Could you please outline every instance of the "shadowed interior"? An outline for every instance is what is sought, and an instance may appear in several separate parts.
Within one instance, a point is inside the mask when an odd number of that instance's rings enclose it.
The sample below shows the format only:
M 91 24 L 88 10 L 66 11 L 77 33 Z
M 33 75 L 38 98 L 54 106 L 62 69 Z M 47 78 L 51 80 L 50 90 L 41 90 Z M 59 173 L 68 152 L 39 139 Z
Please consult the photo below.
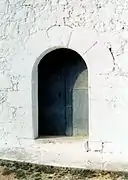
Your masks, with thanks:
M 52 51 L 46 55 L 44 57 L 40 62 L 38 66 L 38 99 L 39 113 L 38 111 L 39 117 L 39 136 L 83 136 L 88 135 L 88 74 L 87 67 L 84 61 L 80 55 L 72 50 L 62 48 Z

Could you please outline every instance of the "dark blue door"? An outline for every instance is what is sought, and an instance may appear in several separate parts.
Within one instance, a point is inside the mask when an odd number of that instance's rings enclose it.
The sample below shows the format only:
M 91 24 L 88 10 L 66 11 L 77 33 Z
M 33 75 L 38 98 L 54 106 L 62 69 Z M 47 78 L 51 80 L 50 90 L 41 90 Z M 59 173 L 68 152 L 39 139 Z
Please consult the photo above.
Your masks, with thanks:
M 63 50 L 54 51 L 46 56 L 42 62 L 39 67 L 38 77 L 39 89 L 38 93 L 39 107 L 39 135 L 45 135 L 52 136 L 50 135 L 82 136 L 88 134 L 88 73 L 86 65 L 82 58 L 74 52 L 69 50 L 61 49 Z
M 40 132 L 41 134 L 54 135 L 66 135 L 65 133 L 66 129 L 65 114 L 65 80 L 64 71 L 65 70 L 61 69 L 60 70 L 54 73 L 49 77 L 45 80 L 45 84 L 43 81 L 44 86 L 41 86 L 40 89 L 42 95 L 40 97 L 40 102 L 41 100 L 40 107 L 40 122 L 42 122 L 42 124 L 40 124 L 40 131 L 42 131 L 42 133 Z

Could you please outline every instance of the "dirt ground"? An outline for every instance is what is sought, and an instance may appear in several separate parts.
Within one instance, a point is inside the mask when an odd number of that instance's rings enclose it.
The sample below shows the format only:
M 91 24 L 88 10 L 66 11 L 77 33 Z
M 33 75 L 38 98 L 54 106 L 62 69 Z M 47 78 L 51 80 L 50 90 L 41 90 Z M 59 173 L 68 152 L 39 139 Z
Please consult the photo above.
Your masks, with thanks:
M 1 159 L 0 164 L 0 180 L 89 180 L 128 180 L 128 173 L 120 172 L 112 172 L 94 171 L 78 169 L 64 168 L 60 168 L 48 166 L 34 165 L 36 164 L 21 163 L 9 161 L 2 161 Z

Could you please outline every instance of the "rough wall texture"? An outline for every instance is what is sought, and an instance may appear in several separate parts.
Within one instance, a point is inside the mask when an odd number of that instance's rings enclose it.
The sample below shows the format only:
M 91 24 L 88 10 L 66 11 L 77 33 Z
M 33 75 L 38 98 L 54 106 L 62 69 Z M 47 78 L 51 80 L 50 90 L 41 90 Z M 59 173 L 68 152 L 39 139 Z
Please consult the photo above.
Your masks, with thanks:
M 32 88 L 32 69 L 37 58 L 46 50 L 55 46 L 72 47 L 81 42 L 83 42 L 77 46 L 78 53 L 87 55 L 90 73 L 90 85 L 89 89 L 90 95 L 90 136 L 93 140 L 106 141 L 118 140 L 127 135 L 127 128 L 126 126 L 128 117 L 127 113 L 128 95 L 128 64 L 127 60 L 128 52 L 128 0 L 42 0 L 0 0 L 0 142 L 0 146 L 8 145 L 18 138 L 33 138 L 32 107 L 32 98 L 31 94 Z M 88 37 L 81 37 L 81 41 L 75 34 L 76 28 L 81 28 L 85 31 L 96 33 L 96 41 L 91 41 L 93 35 L 88 33 Z M 101 42 L 108 51 L 109 55 L 104 54 L 104 51 L 101 46 L 96 45 L 97 40 Z M 92 48 L 89 53 L 86 52 L 90 50 L 86 47 Z M 122 135 L 118 135 L 120 131 Z M 97 56 L 93 57 L 95 53 Z M 76 37 L 76 43 L 74 40 Z M 109 57 L 111 62 L 109 63 Z M 96 59 L 102 59 L 99 61 Z

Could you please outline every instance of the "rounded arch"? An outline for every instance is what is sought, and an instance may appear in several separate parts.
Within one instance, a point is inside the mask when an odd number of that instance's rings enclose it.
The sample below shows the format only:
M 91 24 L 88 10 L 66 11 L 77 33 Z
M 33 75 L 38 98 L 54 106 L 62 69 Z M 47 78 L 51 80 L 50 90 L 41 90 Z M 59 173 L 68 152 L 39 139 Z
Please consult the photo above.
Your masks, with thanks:
M 76 51 L 74 47 L 74 49 L 72 48 L 71 48 L 64 46 L 55 46 L 47 49 L 39 55 L 33 65 L 32 74 L 33 77 L 33 73 L 38 66 L 38 65 L 40 62 L 44 57 L 45 56 L 49 53 L 55 50 L 60 49 L 66 49 L 76 52 L 78 54 L 80 55 L 78 56 L 81 56 L 83 60 L 84 60 L 88 70 L 89 68 L 88 62 L 85 60 L 85 54 L 84 53 L 80 53 Z
M 65 26 L 57 27 L 56 26 L 51 28 L 50 27 L 50 31 L 48 31 L 48 35 L 47 37 L 47 32 L 43 32 L 35 34 L 34 35 L 29 42 L 26 49 L 32 54 L 33 68 L 29 70 L 31 71 L 32 70 L 31 76 L 32 86 L 31 95 L 32 93 L 32 124 L 33 128 L 32 133 L 34 138 L 38 137 L 38 92 L 38 83 L 37 70 L 38 64 L 43 57 L 48 53 L 55 49 L 62 48 L 67 48 L 76 51 L 83 59 L 85 61 L 88 68 L 88 84 L 89 90 L 88 88 L 89 104 L 89 139 L 95 139 L 96 134 L 95 125 L 96 121 L 93 121 L 93 119 L 96 119 L 97 115 L 95 111 L 93 111 L 94 104 L 92 102 L 92 91 L 94 92 L 97 86 L 96 82 L 103 84 L 104 79 L 100 79 L 99 80 L 100 76 L 98 76 L 99 72 L 103 74 L 107 73 L 112 70 L 113 64 L 113 60 L 108 48 L 106 48 L 104 44 L 100 38 L 95 32 L 86 31 L 84 28 L 77 28 L 73 29 L 64 27 Z M 37 49 L 37 46 L 38 43 L 40 43 L 38 47 Z M 53 39 L 54 36 L 54 41 Z M 43 49 L 43 54 L 42 52 Z
M 68 51 L 66 52 L 71 52 L 80 57 L 81 59 L 84 63 L 87 70 L 88 72 L 88 66 L 83 57 L 77 52 L 72 49 L 67 48 L 60 46 L 56 47 L 54 47 L 47 50 L 38 57 L 40 58 L 37 58 L 37 60 L 34 65 L 32 73 L 32 109 L 33 125 L 34 136 L 36 139 L 39 135 L 39 125 L 38 127 L 39 123 L 38 119 L 39 117 L 39 107 L 38 104 L 39 106 L 38 98 L 39 100 L 38 93 L 39 93 L 38 90 L 38 67 L 41 62 L 43 62 L 44 58 L 49 54 L 56 51 L 63 50 Z M 87 131 L 89 131 L 89 128 L 87 128 Z M 88 106 L 87 108 L 89 108 Z M 69 134 L 71 134 L 70 132 Z M 88 97 L 88 94 L 87 95 Z M 89 104 L 88 105 L 89 107 Z

